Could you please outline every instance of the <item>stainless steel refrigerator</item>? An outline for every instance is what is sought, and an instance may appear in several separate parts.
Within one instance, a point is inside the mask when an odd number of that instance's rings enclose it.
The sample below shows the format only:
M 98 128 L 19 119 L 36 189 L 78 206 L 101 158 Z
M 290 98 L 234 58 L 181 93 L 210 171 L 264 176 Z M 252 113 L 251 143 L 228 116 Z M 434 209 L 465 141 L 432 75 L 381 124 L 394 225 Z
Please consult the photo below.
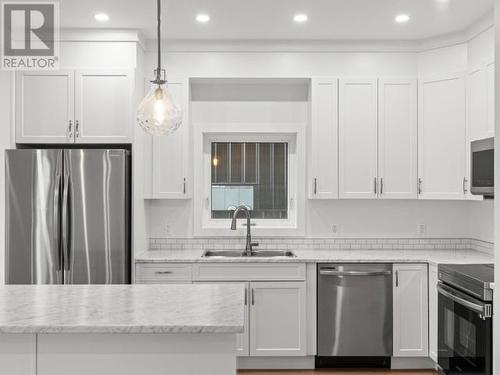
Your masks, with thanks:
M 129 151 L 120 149 L 21 149 L 6 151 L 6 258 L 6 284 L 130 284 L 130 192 Z

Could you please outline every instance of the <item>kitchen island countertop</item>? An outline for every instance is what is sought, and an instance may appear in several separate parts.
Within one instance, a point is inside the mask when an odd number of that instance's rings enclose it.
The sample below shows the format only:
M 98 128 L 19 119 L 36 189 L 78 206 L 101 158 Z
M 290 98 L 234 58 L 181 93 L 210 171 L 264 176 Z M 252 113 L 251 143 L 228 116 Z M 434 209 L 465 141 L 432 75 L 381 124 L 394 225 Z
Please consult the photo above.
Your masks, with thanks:
M 244 288 L 239 285 L 230 284 L 226 285 L 39 285 L 9 285 L 0 287 L 0 333 L 149 333 L 189 333 L 238 333 L 243 331 L 244 321 Z

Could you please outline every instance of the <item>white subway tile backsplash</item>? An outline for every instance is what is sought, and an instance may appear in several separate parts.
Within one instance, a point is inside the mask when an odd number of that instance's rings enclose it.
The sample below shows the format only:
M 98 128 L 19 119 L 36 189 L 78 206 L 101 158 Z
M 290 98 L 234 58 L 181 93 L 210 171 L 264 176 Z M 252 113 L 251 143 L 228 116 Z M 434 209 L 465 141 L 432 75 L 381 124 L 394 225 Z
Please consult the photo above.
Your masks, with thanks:
M 491 254 L 493 254 L 493 243 L 474 239 L 459 238 L 453 239 L 417 239 L 413 238 L 403 239 L 398 239 L 390 238 L 384 239 L 376 238 L 378 239 L 328 238 L 259 238 L 255 237 L 254 240 L 260 243 L 259 249 L 303 250 L 316 249 L 353 250 L 359 249 L 394 250 L 396 249 L 403 250 L 462 249 L 469 249 Z M 169 250 L 190 249 L 197 250 L 242 248 L 245 244 L 245 238 L 151 238 L 149 246 L 151 250 Z

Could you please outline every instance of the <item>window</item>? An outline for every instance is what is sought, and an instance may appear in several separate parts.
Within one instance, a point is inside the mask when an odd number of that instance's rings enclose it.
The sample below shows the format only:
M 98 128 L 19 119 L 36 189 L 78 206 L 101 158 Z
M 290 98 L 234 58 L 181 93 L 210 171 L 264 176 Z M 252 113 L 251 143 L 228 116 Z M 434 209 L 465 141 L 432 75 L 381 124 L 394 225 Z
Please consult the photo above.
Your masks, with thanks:
M 235 208 L 241 204 L 250 207 L 252 219 L 288 219 L 288 143 L 284 142 L 211 142 L 211 219 L 230 219 Z

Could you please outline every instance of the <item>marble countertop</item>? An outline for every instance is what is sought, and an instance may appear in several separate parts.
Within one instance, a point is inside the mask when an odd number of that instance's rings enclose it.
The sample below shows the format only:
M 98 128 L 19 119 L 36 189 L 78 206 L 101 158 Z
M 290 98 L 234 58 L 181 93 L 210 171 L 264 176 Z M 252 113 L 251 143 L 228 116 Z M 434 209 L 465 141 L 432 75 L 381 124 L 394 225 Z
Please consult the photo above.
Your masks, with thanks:
M 206 258 L 202 257 L 203 250 L 151 250 L 138 254 L 135 259 L 136 263 L 160 263 L 207 262 L 211 263 L 220 262 L 226 263 L 231 262 L 261 262 L 265 263 L 272 262 L 305 262 L 309 263 L 328 262 L 383 262 L 392 263 L 419 262 L 434 264 L 445 264 L 462 263 L 466 264 L 481 263 L 493 263 L 494 259 L 493 255 L 473 250 L 417 250 L 413 249 L 409 250 L 382 250 L 378 249 L 368 250 L 312 250 L 305 250 L 293 251 L 296 257 L 250 258 L 241 257 L 229 258 L 222 258 L 218 257 Z
M 186 333 L 243 333 L 244 321 L 244 288 L 240 285 L 226 284 L 222 285 L 59 285 L 24 286 L 10 285 L 0 287 L 0 333 Z

